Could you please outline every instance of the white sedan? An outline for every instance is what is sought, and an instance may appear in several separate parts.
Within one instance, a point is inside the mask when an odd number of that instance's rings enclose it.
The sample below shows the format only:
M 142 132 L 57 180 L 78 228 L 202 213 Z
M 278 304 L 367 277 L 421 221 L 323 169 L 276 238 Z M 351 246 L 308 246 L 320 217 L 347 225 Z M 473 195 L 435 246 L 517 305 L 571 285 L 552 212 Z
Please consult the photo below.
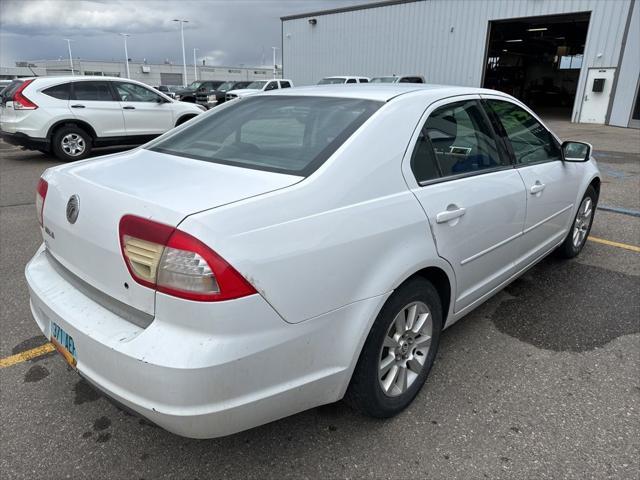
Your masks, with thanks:
M 223 105 L 133 151 L 51 168 L 44 173 L 37 188 L 37 213 L 45 242 L 26 267 L 33 318 L 71 365 L 102 392 L 168 430 L 184 436 L 203 438 L 230 434 L 343 398 L 364 414 L 386 418 L 400 412 L 417 396 L 434 362 L 442 330 L 460 319 L 549 253 L 572 257 L 581 252 L 591 226 L 601 183 L 589 144 L 559 141 L 527 107 L 507 94 L 483 89 L 418 85 L 362 86 L 322 86 L 260 94 Z

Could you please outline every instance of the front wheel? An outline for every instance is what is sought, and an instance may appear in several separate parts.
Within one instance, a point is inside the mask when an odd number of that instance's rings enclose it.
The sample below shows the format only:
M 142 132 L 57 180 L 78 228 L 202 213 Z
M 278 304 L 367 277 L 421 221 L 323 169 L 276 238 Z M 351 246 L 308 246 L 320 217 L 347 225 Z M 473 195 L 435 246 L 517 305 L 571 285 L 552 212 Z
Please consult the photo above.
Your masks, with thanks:
M 396 415 L 409 405 L 420 390 L 426 379 L 435 359 L 442 327 L 442 307 L 438 293 L 430 282 L 421 278 L 413 278 L 395 291 L 388 299 L 374 323 L 363 348 L 345 397 L 346 402 L 363 413 L 372 417 L 385 418 Z
M 597 194 L 593 186 L 589 186 L 587 189 L 579 207 L 570 230 L 562 245 L 558 249 L 558 254 L 562 257 L 567 259 L 576 257 L 581 251 L 585 244 L 591 229 L 598 198 Z

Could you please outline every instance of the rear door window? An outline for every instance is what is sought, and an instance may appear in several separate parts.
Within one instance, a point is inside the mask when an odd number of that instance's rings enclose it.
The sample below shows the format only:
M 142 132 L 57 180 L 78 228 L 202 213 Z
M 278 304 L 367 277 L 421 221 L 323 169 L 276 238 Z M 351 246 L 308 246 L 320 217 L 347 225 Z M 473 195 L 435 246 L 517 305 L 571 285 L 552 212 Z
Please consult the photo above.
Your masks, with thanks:
M 291 86 L 290 82 L 286 81 L 280 81 L 280 84 L 281 88 L 290 88 Z
M 43 90 L 42 93 L 57 99 L 65 100 L 69 100 L 71 91 L 71 83 L 64 83 L 59 85 L 53 86 Z
M 115 101 L 110 85 L 107 81 L 79 81 L 73 83 L 72 93 L 72 97 L 74 100 L 97 101 Z

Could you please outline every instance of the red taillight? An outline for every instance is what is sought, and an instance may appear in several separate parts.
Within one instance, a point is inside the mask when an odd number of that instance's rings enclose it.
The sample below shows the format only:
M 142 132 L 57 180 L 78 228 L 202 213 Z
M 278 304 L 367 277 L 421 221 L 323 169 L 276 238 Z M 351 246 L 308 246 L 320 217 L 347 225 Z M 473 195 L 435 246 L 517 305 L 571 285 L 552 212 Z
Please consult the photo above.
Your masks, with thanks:
M 120 220 L 119 233 L 122 253 L 131 276 L 139 283 L 153 289 L 177 297 L 198 301 L 218 301 L 238 298 L 256 293 L 254 287 L 243 278 L 237 271 L 215 252 L 199 240 L 189 234 L 170 226 L 132 215 L 126 215 Z
M 48 189 L 48 183 L 42 178 L 40 178 L 37 187 L 36 202 L 35 200 L 37 214 L 37 218 L 40 226 L 43 226 L 43 213 L 44 205 Z
M 23 91 L 29 84 L 33 82 L 33 79 L 30 79 L 23 82 L 18 89 L 14 92 L 12 100 L 14 109 L 27 110 L 34 110 L 38 108 L 38 106 L 22 94 Z

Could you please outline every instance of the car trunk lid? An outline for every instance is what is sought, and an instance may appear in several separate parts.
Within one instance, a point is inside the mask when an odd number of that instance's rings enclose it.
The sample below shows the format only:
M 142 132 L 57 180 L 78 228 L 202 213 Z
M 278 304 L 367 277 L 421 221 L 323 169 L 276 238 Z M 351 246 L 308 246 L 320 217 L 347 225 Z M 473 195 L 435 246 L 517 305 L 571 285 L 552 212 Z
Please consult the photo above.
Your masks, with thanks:
M 148 314 L 154 314 L 155 290 L 134 282 L 128 271 L 121 252 L 118 227 L 121 218 L 129 213 L 175 227 L 189 215 L 289 186 L 300 181 L 300 177 L 199 161 L 142 149 L 134 151 L 58 167 L 48 172 L 45 177 L 49 185 L 44 205 L 44 238 L 47 248 L 54 258 L 75 275 L 103 293 Z M 68 205 L 72 197 L 76 199 L 78 207 L 77 219 L 68 216 Z

